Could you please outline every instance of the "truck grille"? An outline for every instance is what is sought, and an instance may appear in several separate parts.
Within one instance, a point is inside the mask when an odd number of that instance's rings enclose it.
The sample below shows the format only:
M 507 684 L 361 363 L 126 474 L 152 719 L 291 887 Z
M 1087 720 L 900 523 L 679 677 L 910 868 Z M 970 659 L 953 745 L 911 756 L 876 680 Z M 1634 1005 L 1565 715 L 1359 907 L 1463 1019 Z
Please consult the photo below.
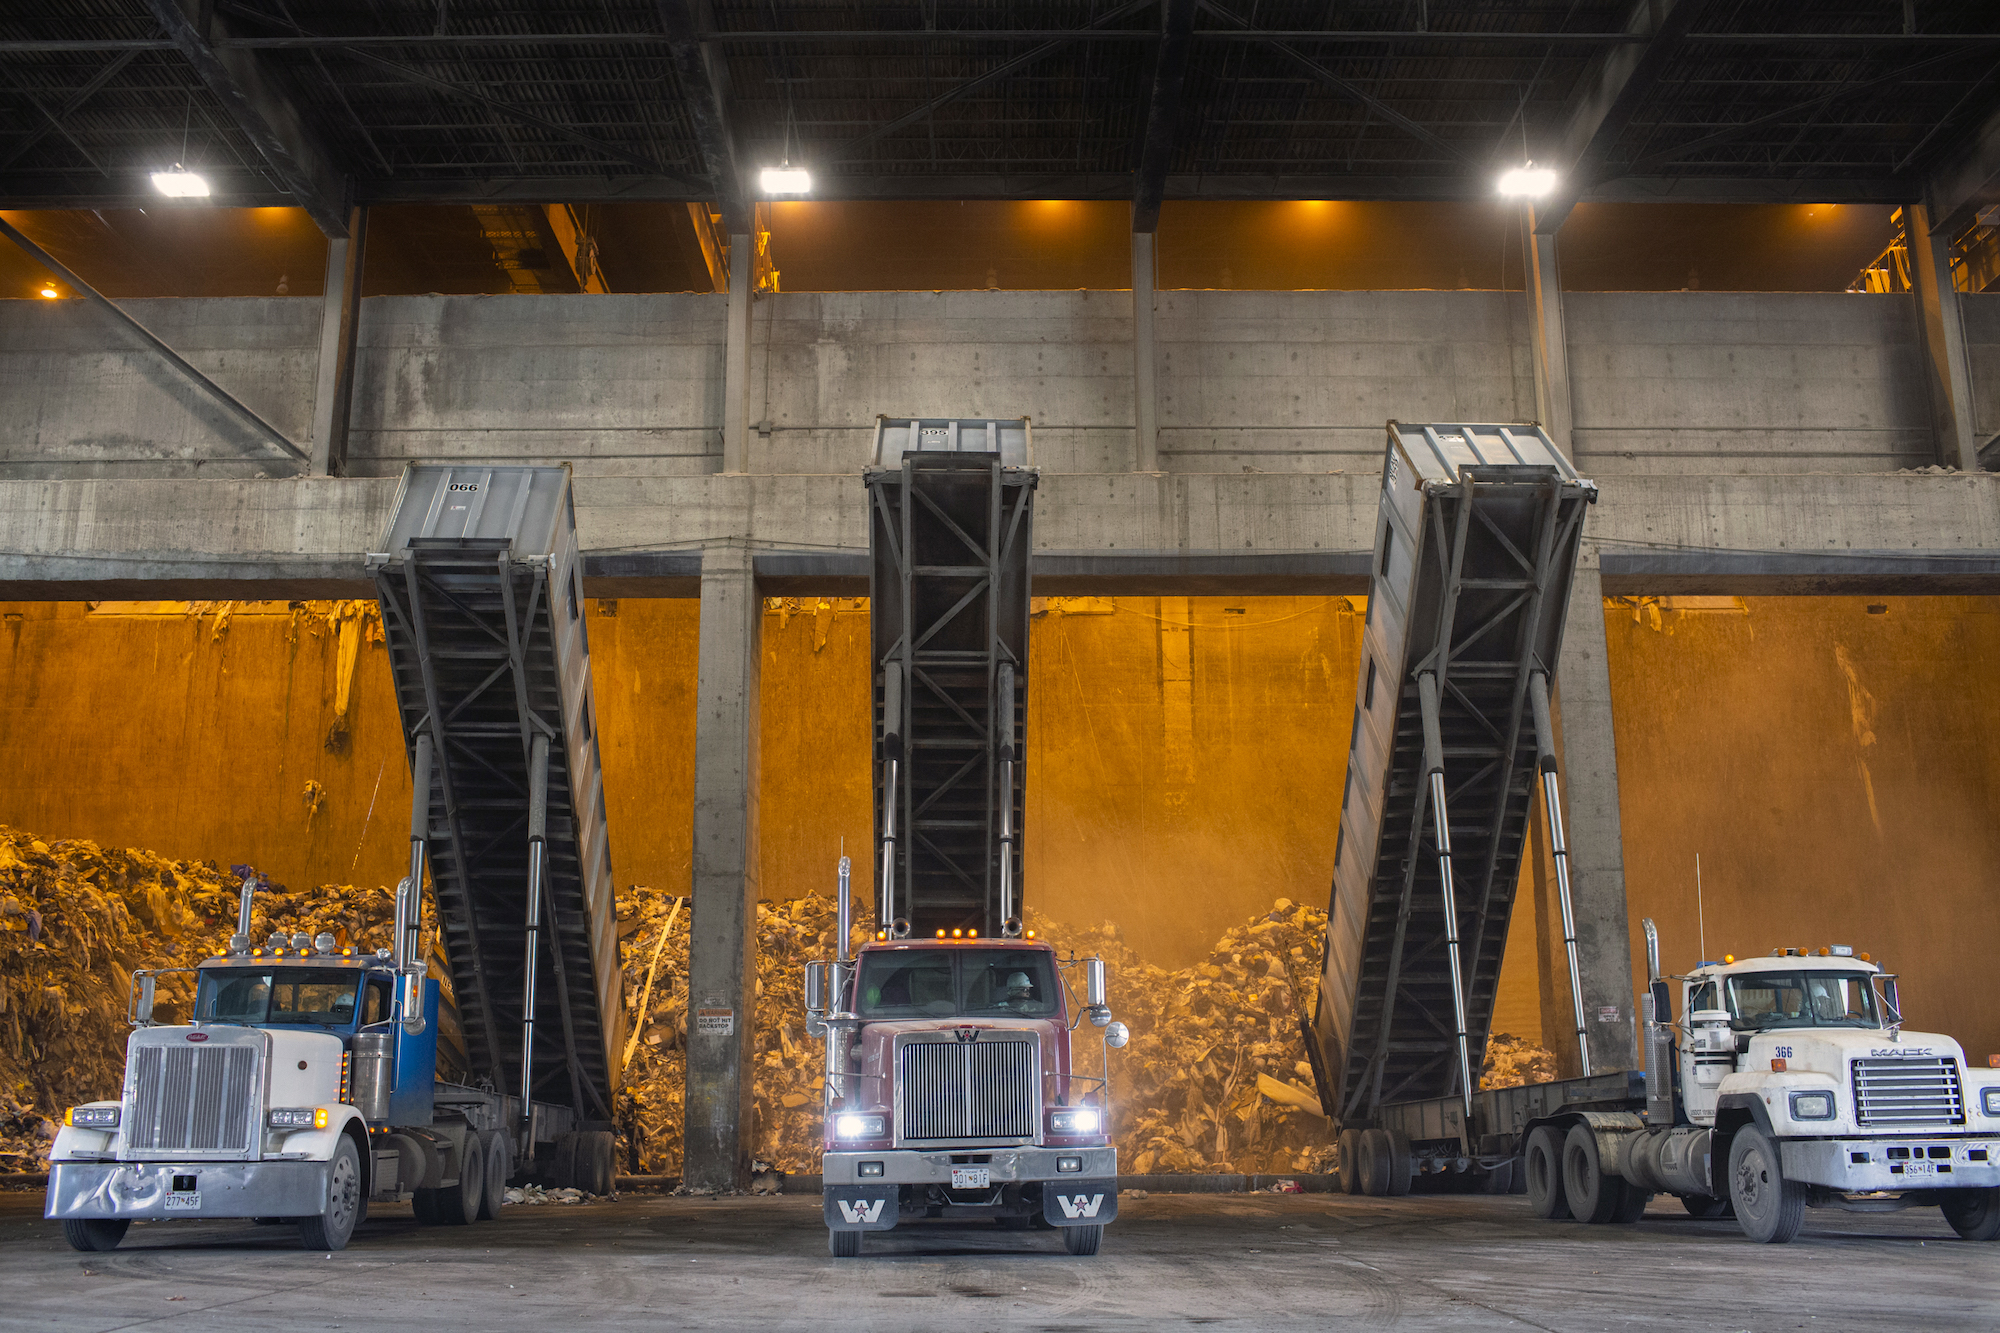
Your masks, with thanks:
M 188 1154 L 243 1155 L 250 1151 L 261 1100 L 258 1079 L 259 1050 L 249 1045 L 218 1044 L 210 1046 L 137 1046 L 132 1052 L 130 1107 L 126 1135 L 127 1150 L 134 1155 Z
M 905 1140 L 952 1140 L 1002 1138 L 1032 1139 L 1036 1134 L 1039 1100 L 1036 1041 L 1011 1039 L 964 1043 L 927 1041 L 906 1043 L 901 1051 L 902 1135 Z
M 1858 1123 L 1865 1125 L 1887 1126 L 1947 1123 L 1964 1124 L 1964 1107 L 1957 1063 L 1949 1057 L 1936 1059 L 1858 1058 L 1851 1064 Z

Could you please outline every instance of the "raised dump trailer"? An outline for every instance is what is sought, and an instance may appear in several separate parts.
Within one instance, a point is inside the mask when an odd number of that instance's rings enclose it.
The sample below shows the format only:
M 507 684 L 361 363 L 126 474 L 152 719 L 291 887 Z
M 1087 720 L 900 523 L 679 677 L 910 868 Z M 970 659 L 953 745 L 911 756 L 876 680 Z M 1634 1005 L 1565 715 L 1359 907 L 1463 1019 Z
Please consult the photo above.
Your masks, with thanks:
M 1056 1226 L 1070 1254 L 1093 1255 L 1117 1210 L 1116 1151 L 1108 1139 L 1108 1047 L 1125 1043 L 1124 1029 L 1110 1018 L 1102 959 L 1065 958 L 1021 928 L 1021 860 L 1033 494 L 1026 421 L 883 419 L 867 484 L 871 529 L 877 820 L 876 939 L 852 952 L 849 862 L 841 860 L 839 956 L 807 969 L 808 1029 L 827 1038 L 823 1158 L 824 1214 L 834 1255 L 858 1255 L 862 1234 L 925 1218 L 989 1218 L 1002 1227 Z M 1087 1016 L 1102 1038 L 1088 1042 Z
M 423 817 L 412 829 L 411 876 L 420 883 L 426 857 L 471 1065 L 498 1088 L 567 1105 L 581 1118 L 610 1123 L 624 1019 L 604 800 L 570 475 L 566 467 L 412 467 L 407 469 L 382 549 L 371 556 L 401 715 Z
M 46 1211 L 82 1251 L 116 1247 L 132 1220 L 183 1217 L 293 1221 L 308 1248 L 342 1249 L 372 1201 L 410 1201 L 420 1223 L 466 1224 L 496 1214 L 510 1178 L 609 1192 L 614 1172 L 610 1112 L 623 1007 L 577 548 L 566 468 L 410 468 L 380 551 L 371 556 L 414 778 L 410 872 L 398 890 L 393 947 L 369 953 L 304 933 L 249 939 L 256 879 L 244 882 L 236 936 L 197 968 L 195 1012 L 184 1026 L 153 1022 L 157 973 L 135 974 L 125 1081 L 120 1098 L 72 1108 L 52 1152 Z M 441 939 L 424 942 L 420 891 L 429 864 Z
M 1350 1161 L 1388 1103 L 1454 1095 L 1469 1116 L 1479 1052 L 1483 1051 L 1528 828 L 1536 771 L 1553 795 L 1555 766 L 1547 707 L 1584 515 L 1597 492 L 1533 425 L 1389 424 L 1389 430 L 1354 716 L 1341 808 L 1323 978 L 1306 1042 L 1325 1109 L 1341 1126 Z M 1558 821 L 1554 833 L 1560 886 L 1567 905 L 1567 870 Z

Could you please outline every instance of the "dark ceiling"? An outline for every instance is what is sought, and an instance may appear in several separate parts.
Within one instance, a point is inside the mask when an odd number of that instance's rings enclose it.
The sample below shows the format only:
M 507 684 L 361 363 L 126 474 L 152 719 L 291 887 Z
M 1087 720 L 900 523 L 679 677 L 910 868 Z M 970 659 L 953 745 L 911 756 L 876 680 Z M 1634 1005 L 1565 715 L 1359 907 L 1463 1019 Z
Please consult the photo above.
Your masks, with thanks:
M 0 19 L 0 207 L 91 208 L 156 203 L 147 175 L 179 160 L 209 176 L 221 204 L 298 204 L 336 235 L 353 203 L 706 201 L 739 218 L 756 168 L 788 159 L 815 172 L 815 197 L 834 199 L 1134 199 L 1143 218 L 1163 199 L 1461 199 L 1490 196 L 1495 169 L 1529 158 L 1564 169 L 1567 194 L 1589 200 L 1905 202 L 2000 109 L 2000 6 L 1989 0 L 1623 0 L 1421 0 L 1352 4 L 1274 0 L 713 0 L 551 0 L 6 0 Z

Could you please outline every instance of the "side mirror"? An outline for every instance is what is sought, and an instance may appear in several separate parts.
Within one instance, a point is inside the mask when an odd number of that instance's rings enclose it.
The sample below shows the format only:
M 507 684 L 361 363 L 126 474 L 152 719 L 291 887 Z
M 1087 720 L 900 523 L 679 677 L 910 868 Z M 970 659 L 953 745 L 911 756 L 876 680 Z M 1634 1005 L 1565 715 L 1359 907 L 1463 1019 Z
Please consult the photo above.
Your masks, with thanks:
M 804 977 L 804 988 L 805 1008 L 809 1014 L 822 1014 L 828 1009 L 829 974 L 828 964 L 822 961 L 806 963 Z
M 427 1026 L 424 1010 L 424 995 L 425 967 L 422 962 L 406 963 L 403 980 L 403 1010 L 401 1025 L 404 1032 L 412 1037 L 422 1034 Z
M 1086 961 L 1086 1006 L 1093 1010 L 1105 1008 L 1107 1004 L 1107 985 L 1106 966 L 1102 958 L 1094 957 Z
M 1110 1022 L 1105 1029 L 1105 1039 L 1107 1046 L 1116 1049 L 1121 1049 L 1128 1044 L 1130 1035 L 1127 1026 L 1121 1022 Z
M 151 974 L 135 974 L 130 1021 L 135 1027 L 153 1026 L 157 991 L 157 977 Z

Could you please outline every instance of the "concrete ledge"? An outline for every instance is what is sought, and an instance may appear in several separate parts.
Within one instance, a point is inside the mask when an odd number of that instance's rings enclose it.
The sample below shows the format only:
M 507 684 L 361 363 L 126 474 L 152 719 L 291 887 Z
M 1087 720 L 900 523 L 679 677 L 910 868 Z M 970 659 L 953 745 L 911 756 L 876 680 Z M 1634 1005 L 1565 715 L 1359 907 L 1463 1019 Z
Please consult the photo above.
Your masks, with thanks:
M 2000 552 L 1923 553 L 1904 551 L 1856 551 L 1836 553 L 1776 551 L 1621 551 L 1606 548 L 1599 558 L 1604 592 L 1614 595 L 1858 595 L 1881 594 L 1966 595 L 2000 593 Z

